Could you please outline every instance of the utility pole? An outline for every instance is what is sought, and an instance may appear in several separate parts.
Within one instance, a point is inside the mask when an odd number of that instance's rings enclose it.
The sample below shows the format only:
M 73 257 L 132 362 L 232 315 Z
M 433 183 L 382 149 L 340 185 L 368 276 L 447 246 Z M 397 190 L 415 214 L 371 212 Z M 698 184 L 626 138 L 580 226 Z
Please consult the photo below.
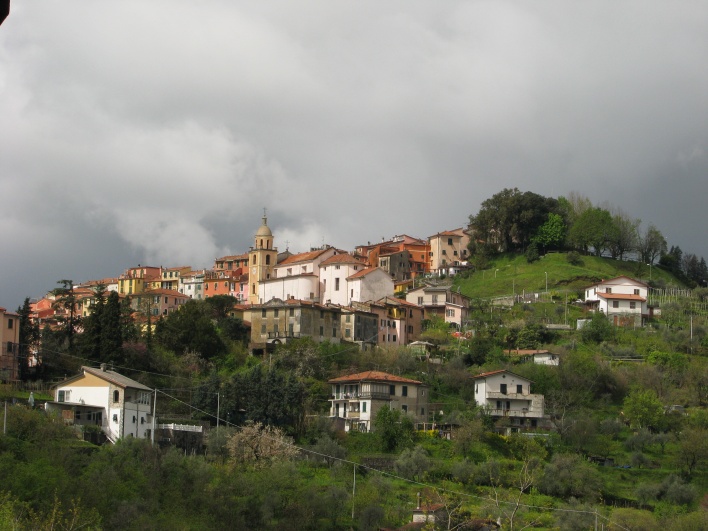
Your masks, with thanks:
M 153 413 L 151 437 L 151 443 L 154 447 L 155 440 L 156 420 L 156 404 L 157 394 L 157 390 L 156 388 L 154 392 L 153 405 Z

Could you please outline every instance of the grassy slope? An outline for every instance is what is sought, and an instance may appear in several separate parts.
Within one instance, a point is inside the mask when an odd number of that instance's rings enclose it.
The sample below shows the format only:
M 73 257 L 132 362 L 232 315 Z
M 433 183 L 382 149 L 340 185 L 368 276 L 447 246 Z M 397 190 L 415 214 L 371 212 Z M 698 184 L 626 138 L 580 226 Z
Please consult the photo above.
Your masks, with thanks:
M 533 263 L 528 263 L 523 255 L 504 255 L 494 260 L 486 270 L 472 273 L 465 278 L 459 277 L 455 279 L 455 285 L 459 286 L 463 294 L 475 298 L 486 298 L 532 292 L 543 292 L 546 288 L 546 272 L 548 279 L 548 290 L 579 291 L 588 286 L 603 279 L 608 279 L 623 275 L 644 281 L 649 281 L 650 269 L 646 264 L 587 256 L 581 256 L 582 263 L 574 266 L 568 262 L 565 253 L 550 253 Z M 651 269 L 651 277 L 653 281 L 662 280 L 668 286 L 683 286 L 673 276 L 654 265 Z

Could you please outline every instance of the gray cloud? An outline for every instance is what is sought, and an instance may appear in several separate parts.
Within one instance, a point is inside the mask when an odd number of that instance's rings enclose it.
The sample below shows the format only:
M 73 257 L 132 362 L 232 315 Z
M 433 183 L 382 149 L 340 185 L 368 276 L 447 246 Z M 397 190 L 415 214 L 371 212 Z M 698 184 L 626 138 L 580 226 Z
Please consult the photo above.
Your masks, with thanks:
M 404 232 L 423 237 L 461 225 L 482 201 L 506 186 L 556 196 L 577 190 L 599 204 L 606 201 L 659 228 L 686 252 L 708 255 L 702 228 L 708 220 L 702 201 L 708 190 L 708 72 L 703 63 L 708 51 L 708 11 L 698 3 L 521 1 L 385 2 L 266 2 L 157 0 L 152 2 L 78 0 L 56 4 L 13 3 L 13 12 L 0 29 L 0 276 L 0 305 L 13 308 L 26 296 L 40 296 L 60 278 L 88 279 L 114 275 L 135 264 L 209 266 L 215 256 L 246 251 L 265 207 L 279 247 L 298 251 L 326 242 L 344 248 Z

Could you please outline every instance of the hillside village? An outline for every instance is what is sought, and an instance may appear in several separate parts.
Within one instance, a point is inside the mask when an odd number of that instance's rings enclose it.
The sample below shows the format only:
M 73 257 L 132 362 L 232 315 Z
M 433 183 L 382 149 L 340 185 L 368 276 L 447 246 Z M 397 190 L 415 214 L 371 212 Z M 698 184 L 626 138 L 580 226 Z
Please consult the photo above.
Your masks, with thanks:
M 444 230 L 424 239 L 403 235 L 348 251 L 327 245 L 297 253 L 281 249 L 265 215 L 254 228 L 253 245 L 243 254 L 215 258 L 212 269 L 135 265 L 116 277 L 77 282 L 65 280 L 39 300 L 29 300 L 16 312 L 0 309 L 3 389 L 13 389 L 10 430 L 22 439 L 26 413 L 40 415 L 31 422 L 63 427 L 48 437 L 69 440 L 78 436 L 108 460 L 125 451 L 149 456 L 164 475 L 163 460 L 201 456 L 210 476 L 223 478 L 232 469 L 246 482 L 279 482 L 278 473 L 287 475 L 297 494 L 277 486 L 278 495 L 291 500 L 267 509 L 268 488 L 255 487 L 258 509 L 241 507 L 249 488 L 233 487 L 234 508 L 217 508 L 195 493 L 205 509 L 176 510 L 195 528 L 219 528 L 216 514 L 239 527 L 401 529 L 428 528 L 513 529 L 516 524 L 543 529 L 589 529 L 599 520 L 615 529 L 693 529 L 708 528 L 705 500 L 708 464 L 706 412 L 708 385 L 706 317 L 700 282 L 693 293 L 673 277 L 666 242 L 647 260 L 610 259 L 595 244 L 554 242 L 533 237 L 499 238 L 499 229 L 480 227 L 480 214 L 466 227 Z M 80 479 L 85 519 L 112 528 L 124 527 Z M 359 508 L 311 506 L 312 500 L 329 497 Z M 300 504 L 308 507 L 308 520 L 286 525 Z M 203 485 L 202 490 L 226 506 L 225 493 Z M 167 528 L 169 503 L 154 501 Z M 323 485 L 305 503 L 314 474 Z M 151 526 L 155 521 L 129 515 L 131 525 Z M 359 491 L 348 492 L 352 464 Z M 125 500 L 145 502 L 144 494 L 122 494 Z M 534 230 L 538 235 L 553 220 L 551 213 Z M 16 495 L 47 513 L 32 495 Z M 494 297 L 476 295 L 502 284 Z M 681 296 L 667 302 L 657 296 L 668 292 Z

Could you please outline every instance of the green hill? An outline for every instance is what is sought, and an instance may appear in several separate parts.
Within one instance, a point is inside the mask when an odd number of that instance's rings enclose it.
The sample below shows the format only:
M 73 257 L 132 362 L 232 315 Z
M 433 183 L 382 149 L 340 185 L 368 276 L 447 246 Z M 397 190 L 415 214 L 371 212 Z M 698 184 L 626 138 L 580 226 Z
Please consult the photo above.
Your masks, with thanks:
M 585 287 L 599 281 L 623 275 L 659 286 L 686 287 L 671 274 L 656 266 L 651 267 L 642 263 L 589 256 L 581 256 L 580 261 L 573 264 L 569 262 L 566 253 L 549 253 L 532 263 L 528 263 L 524 255 L 504 255 L 494 258 L 487 269 L 458 275 L 454 280 L 454 285 L 460 288 L 461 293 L 473 298 L 489 298 L 533 292 L 556 291 L 578 292 L 578 297 Z

